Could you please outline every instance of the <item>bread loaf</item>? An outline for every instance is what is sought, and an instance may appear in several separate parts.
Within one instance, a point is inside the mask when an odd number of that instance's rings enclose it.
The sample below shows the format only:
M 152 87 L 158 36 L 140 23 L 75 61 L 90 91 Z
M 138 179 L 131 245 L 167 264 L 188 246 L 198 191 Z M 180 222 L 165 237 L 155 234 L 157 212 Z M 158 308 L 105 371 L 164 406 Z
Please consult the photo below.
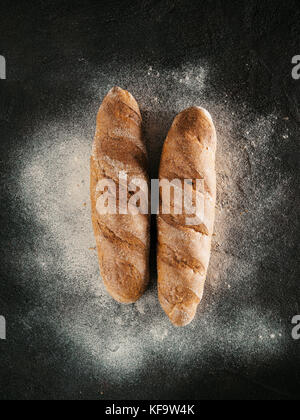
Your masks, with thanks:
M 103 192 L 99 186 L 100 180 L 109 179 L 114 181 L 119 192 L 119 176 L 120 172 L 126 173 L 128 177 L 128 184 L 133 177 L 144 180 L 149 185 L 147 170 L 147 152 L 142 136 L 142 120 L 138 104 L 130 93 L 115 86 L 106 96 L 100 108 L 97 118 L 97 125 L 91 160 L 91 198 L 93 227 L 96 239 L 101 274 L 104 283 L 108 291 L 114 299 L 121 303 L 129 304 L 138 300 L 145 290 L 148 282 L 149 270 L 149 246 L 150 222 L 148 214 L 119 214 L 101 214 L 99 210 L 98 201 Z M 119 196 L 116 203 L 119 204 Z
M 182 112 L 176 117 L 165 142 L 162 153 L 159 176 L 160 180 L 192 180 L 191 184 L 193 204 L 199 191 L 195 187 L 195 180 L 202 180 L 203 214 L 196 224 L 186 224 L 188 215 L 183 210 L 183 214 L 176 214 L 174 202 L 171 207 L 171 214 L 159 214 L 158 219 L 158 292 L 161 305 L 173 324 L 177 326 L 184 326 L 188 324 L 194 319 L 197 308 L 202 298 L 210 258 L 211 246 L 215 214 L 216 190 L 215 157 L 217 140 L 214 125 L 209 113 L 202 108 L 194 107 Z M 159 199 L 162 203 L 162 191 Z

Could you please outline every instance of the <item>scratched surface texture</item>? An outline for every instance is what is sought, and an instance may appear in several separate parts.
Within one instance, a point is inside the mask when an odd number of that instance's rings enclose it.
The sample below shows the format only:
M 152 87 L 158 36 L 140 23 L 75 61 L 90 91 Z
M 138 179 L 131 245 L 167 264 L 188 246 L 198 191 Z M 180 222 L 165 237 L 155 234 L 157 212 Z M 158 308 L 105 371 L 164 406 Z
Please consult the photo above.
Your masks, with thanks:
M 7 324 L 7 341 L 0 340 L 0 399 L 298 399 L 300 395 L 300 342 L 292 339 L 292 318 L 300 313 L 299 218 L 299 163 L 300 81 L 293 80 L 291 59 L 299 52 L 299 1 L 216 1 L 152 0 L 126 1 L 37 1 L 27 2 L 2 0 L 0 19 L 0 52 L 7 60 L 7 79 L 0 81 L 1 234 L 0 295 L 0 315 L 5 316 Z M 130 90 L 139 102 L 143 114 L 145 138 L 149 152 L 151 177 L 156 178 L 163 141 L 176 113 L 191 105 L 203 106 L 211 112 L 218 132 L 218 204 L 212 256 L 204 297 L 194 322 L 185 329 L 172 327 L 158 304 L 156 286 L 155 245 L 151 252 L 151 283 L 145 295 L 136 305 L 120 306 L 106 294 L 100 278 L 89 213 L 89 159 L 98 107 L 107 91 L 115 84 Z M 155 223 L 153 219 L 152 240 L 155 244 Z

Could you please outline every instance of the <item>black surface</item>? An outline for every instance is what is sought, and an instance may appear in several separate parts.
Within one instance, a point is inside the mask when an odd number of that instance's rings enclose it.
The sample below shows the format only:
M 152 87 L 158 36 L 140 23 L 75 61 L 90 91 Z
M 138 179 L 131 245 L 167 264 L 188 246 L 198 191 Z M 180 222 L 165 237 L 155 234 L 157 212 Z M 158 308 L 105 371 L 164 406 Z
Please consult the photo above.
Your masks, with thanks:
M 169 366 L 159 365 L 159 355 L 149 355 L 146 372 L 137 383 L 127 382 L 122 385 L 110 387 L 109 378 L 103 378 L 102 384 L 85 369 L 84 363 L 78 364 L 71 344 L 61 341 L 49 324 L 43 322 L 30 331 L 20 320 L 30 305 L 36 305 L 38 297 L 20 281 L 21 275 L 16 265 L 14 250 L 32 236 L 30 222 L 16 205 L 17 173 L 14 161 L 10 160 L 11 150 L 18 150 L 18 160 L 22 161 L 22 148 L 29 148 L 30 140 L 23 141 L 47 113 L 49 119 L 58 118 L 70 104 L 81 98 L 80 83 L 88 77 L 85 61 L 77 61 L 81 56 L 94 65 L 116 62 L 133 63 L 137 60 L 167 68 L 200 57 L 216 61 L 224 69 L 214 76 L 221 92 L 230 91 L 233 98 L 236 95 L 259 113 L 265 114 L 278 107 L 291 119 L 295 139 L 292 148 L 282 151 L 283 164 L 277 171 L 293 173 L 296 189 L 299 182 L 299 164 L 300 82 L 291 78 L 291 58 L 299 52 L 300 1 L 215 1 L 159 0 L 136 1 L 11 1 L 2 0 L 0 19 L 0 53 L 7 58 L 7 81 L 0 81 L 1 231 L 1 250 L 0 311 L 7 319 L 9 340 L 0 342 L 0 399 L 98 398 L 104 382 L 107 398 L 170 398 L 174 399 L 235 398 L 300 398 L 299 342 L 288 345 L 284 359 L 272 362 L 260 371 L 258 379 L 239 371 L 224 370 L 219 372 L 209 367 L 205 370 L 194 370 L 183 382 Z M 300 274 L 299 259 L 299 245 L 290 257 L 286 281 L 292 280 L 290 293 L 299 296 L 299 291 L 291 288 Z M 290 237 L 299 237 L 299 199 L 295 204 L 294 217 L 290 219 Z M 261 273 L 271 275 L 273 267 L 266 262 Z M 264 287 L 260 299 L 264 300 L 273 292 Z M 40 275 L 35 271 L 26 274 L 28 278 Z M 281 261 L 276 261 L 276 265 L 285 265 L 284 253 Z M 300 311 L 299 302 L 291 316 Z M 216 354 L 212 356 L 212 363 L 221 355 Z M 245 61 L 252 63 L 250 69 L 245 67 Z

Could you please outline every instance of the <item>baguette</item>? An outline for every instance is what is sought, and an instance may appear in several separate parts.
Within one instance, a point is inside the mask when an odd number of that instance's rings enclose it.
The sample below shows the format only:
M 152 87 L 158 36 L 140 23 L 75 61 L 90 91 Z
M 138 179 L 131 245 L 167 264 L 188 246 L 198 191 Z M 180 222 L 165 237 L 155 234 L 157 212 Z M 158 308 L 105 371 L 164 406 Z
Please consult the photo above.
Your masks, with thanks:
M 119 190 L 119 172 L 126 171 L 129 183 L 133 176 L 143 180 L 149 185 L 147 173 L 147 152 L 142 136 L 142 119 L 138 104 L 130 93 L 115 86 L 106 96 L 98 112 L 96 133 L 93 146 L 93 152 L 91 158 L 91 196 L 92 218 L 93 227 L 96 240 L 101 274 L 105 287 L 113 298 L 120 303 L 130 304 L 138 300 L 144 292 L 148 283 L 149 273 L 150 222 L 149 215 L 139 213 L 138 215 L 127 214 L 101 214 L 97 209 L 97 202 L 102 192 L 97 187 L 100 181 L 106 179 L 113 180 Z
M 204 286 L 209 264 L 215 214 L 216 189 L 215 157 L 217 142 L 216 132 L 210 114 L 202 108 L 192 107 L 182 112 L 176 117 L 165 142 L 161 158 L 159 178 L 171 181 L 175 179 L 184 180 L 194 180 L 201 179 L 203 187 L 203 210 L 202 221 L 193 225 L 186 225 L 186 214 L 176 214 L 174 204 L 171 209 L 171 214 L 159 214 L 158 219 L 158 292 L 161 305 L 173 324 L 177 326 L 186 326 L 194 319 L 197 308 L 203 296 Z M 190 187 L 193 191 L 192 196 L 194 200 L 197 193 L 194 187 Z M 160 193 L 160 203 L 162 203 L 162 197 Z

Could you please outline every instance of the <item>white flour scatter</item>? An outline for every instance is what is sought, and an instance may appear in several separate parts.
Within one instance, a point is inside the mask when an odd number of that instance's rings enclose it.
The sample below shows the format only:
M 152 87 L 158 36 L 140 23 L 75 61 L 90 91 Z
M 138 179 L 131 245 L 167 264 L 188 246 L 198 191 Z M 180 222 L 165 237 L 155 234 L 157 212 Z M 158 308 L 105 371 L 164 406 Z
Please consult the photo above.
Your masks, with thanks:
M 275 179 L 272 173 L 275 160 L 270 149 L 277 122 L 274 115 L 258 115 L 246 106 L 218 92 L 210 83 L 211 66 L 206 61 L 167 69 L 155 64 L 147 65 L 119 66 L 117 70 L 109 67 L 98 69 L 89 68 L 90 79 L 83 82 L 84 99 L 76 100 L 71 110 L 62 110 L 62 122 L 47 121 L 32 134 L 34 147 L 23 156 L 23 166 L 19 179 L 19 196 L 33 223 L 34 243 L 20 255 L 23 262 L 42 273 L 40 280 L 26 286 L 38 292 L 47 317 L 47 306 L 58 332 L 74 345 L 80 363 L 88 363 L 94 372 L 103 372 L 118 385 L 128 377 L 142 375 L 147 367 L 146 360 L 149 356 L 158 358 L 164 366 L 171 360 L 176 372 L 184 372 L 187 364 L 202 366 L 218 354 L 222 361 L 225 356 L 234 364 L 251 367 L 258 360 L 262 362 L 273 355 L 279 356 L 283 350 L 279 334 L 284 334 L 277 320 L 272 318 L 259 298 L 260 284 L 253 279 L 265 257 L 271 252 L 272 232 L 267 231 L 274 213 L 289 193 L 287 179 Z M 219 145 L 217 162 L 218 182 L 218 199 L 216 225 L 211 263 L 203 301 L 194 322 L 186 329 L 177 329 L 170 324 L 158 302 L 154 277 L 147 293 L 134 305 L 122 306 L 112 300 L 105 290 L 100 278 L 90 218 L 89 183 L 89 163 L 98 103 L 113 85 L 118 85 L 131 91 L 140 104 L 144 121 L 145 135 L 150 156 L 152 178 L 156 178 L 162 145 L 173 119 L 177 113 L 190 106 L 202 106 L 210 112 L 217 128 Z
M 94 256 L 91 250 L 95 245 L 91 230 L 90 221 L 89 178 L 89 167 L 90 145 L 88 140 L 84 141 L 66 127 L 59 129 L 49 126 L 36 134 L 36 140 L 40 147 L 31 157 L 20 178 L 20 187 L 26 204 L 33 212 L 37 225 L 43 228 L 45 235 L 56 247 L 60 254 L 57 268 L 69 278 L 74 280 L 76 275 L 86 276 L 87 280 L 91 272 L 91 266 L 96 267 L 93 263 Z M 41 259 L 46 261 L 51 252 Z M 73 286 L 76 290 L 78 286 L 75 280 Z

